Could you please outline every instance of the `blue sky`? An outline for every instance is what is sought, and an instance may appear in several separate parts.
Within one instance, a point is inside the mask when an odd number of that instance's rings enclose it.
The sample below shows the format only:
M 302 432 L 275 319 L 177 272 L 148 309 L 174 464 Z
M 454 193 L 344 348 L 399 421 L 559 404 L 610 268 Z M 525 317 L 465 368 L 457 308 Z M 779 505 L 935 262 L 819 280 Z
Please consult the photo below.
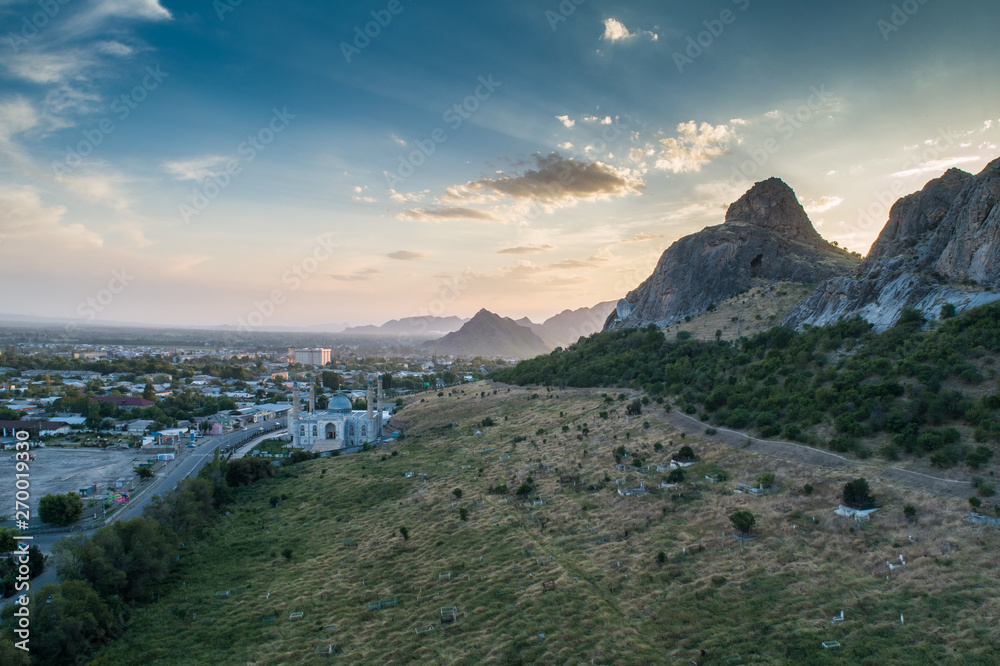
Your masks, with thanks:
M 617 298 L 643 280 L 672 240 L 724 219 L 725 208 L 756 181 L 777 175 L 792 185 L 824 237 L 865 253 L 887 219 L 887 205 L 953 166 L 976 172 L 1000 154 L 999 49 L 1000 8 L 988 0 L 813 3 L 753 0 L 618 3 L 583 0 L 481 3 L 386 0 L 359 3 L 135 0 L 0 0 L 0 276 L 5 288 L 0 312 L 69 318 L 203 325 L 297 326 L 334 322 L 360 324 L 419 314 L 470 316 L 480 308 L 540 320 L 559 311 Z

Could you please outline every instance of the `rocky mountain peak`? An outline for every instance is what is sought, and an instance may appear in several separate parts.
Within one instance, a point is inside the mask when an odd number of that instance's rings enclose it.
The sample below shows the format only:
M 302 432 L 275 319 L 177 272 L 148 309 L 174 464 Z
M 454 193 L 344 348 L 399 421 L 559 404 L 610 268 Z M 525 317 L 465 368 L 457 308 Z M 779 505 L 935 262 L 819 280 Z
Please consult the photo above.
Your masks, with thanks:
M 789 236 L 802 239 L 813 239 L 819 237 L 791 187 L 779 178 L 773 177 L 757 183 L 728 209 L 725 220 L 727 224 L 734 223 L 743 223 Z

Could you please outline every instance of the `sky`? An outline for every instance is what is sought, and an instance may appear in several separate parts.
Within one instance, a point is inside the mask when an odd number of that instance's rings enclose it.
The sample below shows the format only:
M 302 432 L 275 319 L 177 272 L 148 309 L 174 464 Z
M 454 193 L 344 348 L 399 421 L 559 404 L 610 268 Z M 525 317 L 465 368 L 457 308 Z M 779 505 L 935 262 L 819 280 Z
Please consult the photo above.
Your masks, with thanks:
M 865 254 L 887 220 L 889 205 L 954 166 L 975 173 L 1000 155 L 999 6 L 991 0 L 847 0 L 835 3 L 750 0 L 675 1 L 521 0 L 481 3 L 422 0 L 375 0 L 349 3 L 294 0 L 0 0 L 0 313 L 92 321 L 252 328 L 375 323 L 415 315 L 471 316 L 480 309 L 541 321 L 557 312 L 619 298 L 647 277 L 670 242 L 725 219 L 726 208 L 756 182 L 776 175 L 792 186 L 822 236 Z

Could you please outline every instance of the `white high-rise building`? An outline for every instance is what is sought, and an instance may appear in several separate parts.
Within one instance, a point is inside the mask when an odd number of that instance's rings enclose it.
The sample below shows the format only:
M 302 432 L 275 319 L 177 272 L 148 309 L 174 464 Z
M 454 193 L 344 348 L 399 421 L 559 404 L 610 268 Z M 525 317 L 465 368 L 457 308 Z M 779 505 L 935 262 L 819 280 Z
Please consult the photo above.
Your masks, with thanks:
M 327 348 L 310 348 L 306 349 L 294 349 L 294 362 L 306 365 L 311 365 L 319 367 L 324 366 L 330 362 L 331 356 L 331 349 Z

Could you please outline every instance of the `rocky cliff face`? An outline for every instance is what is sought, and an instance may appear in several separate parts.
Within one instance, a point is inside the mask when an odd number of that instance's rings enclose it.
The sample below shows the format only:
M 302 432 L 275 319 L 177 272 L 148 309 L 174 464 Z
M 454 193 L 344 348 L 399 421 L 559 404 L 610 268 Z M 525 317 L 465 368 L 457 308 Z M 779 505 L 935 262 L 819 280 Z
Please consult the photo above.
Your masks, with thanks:
M 632 313 L 624 320 L 619 322 L 613 312 L 606 321 L 605 330 L 654 324 L 663 328 L 751 288 L 753 279 L 772 281 L 818 282 L 849 273 L 860 262 L 853 255 L 829 244 L 816 232 L 791 188 L 778 178 L 772 178 L 757 184 L 729 208 L 724 224 L 710 227 L 677 241 L 663 253 L 653 274 L 625 297 L 632 306 Z
M 880 331 L 894 325 L 904 307 L 920 309 L 927 318 L 938 318 L 942 305 L 949 302 L 961 310 L 1000 299 L 1000 160 L 996 160 L 975 176 L 957 169 L 952 169 L 926 185 L 921 191 L 900 199 L 891 209 L 888 222 L 863 262 L 853 273 L 824 282 L 814 294 L 797 305 L 785 319 L 785 326 L 800 328 L 805 324 L 824 325 L 843 319 L 862 317 Z

